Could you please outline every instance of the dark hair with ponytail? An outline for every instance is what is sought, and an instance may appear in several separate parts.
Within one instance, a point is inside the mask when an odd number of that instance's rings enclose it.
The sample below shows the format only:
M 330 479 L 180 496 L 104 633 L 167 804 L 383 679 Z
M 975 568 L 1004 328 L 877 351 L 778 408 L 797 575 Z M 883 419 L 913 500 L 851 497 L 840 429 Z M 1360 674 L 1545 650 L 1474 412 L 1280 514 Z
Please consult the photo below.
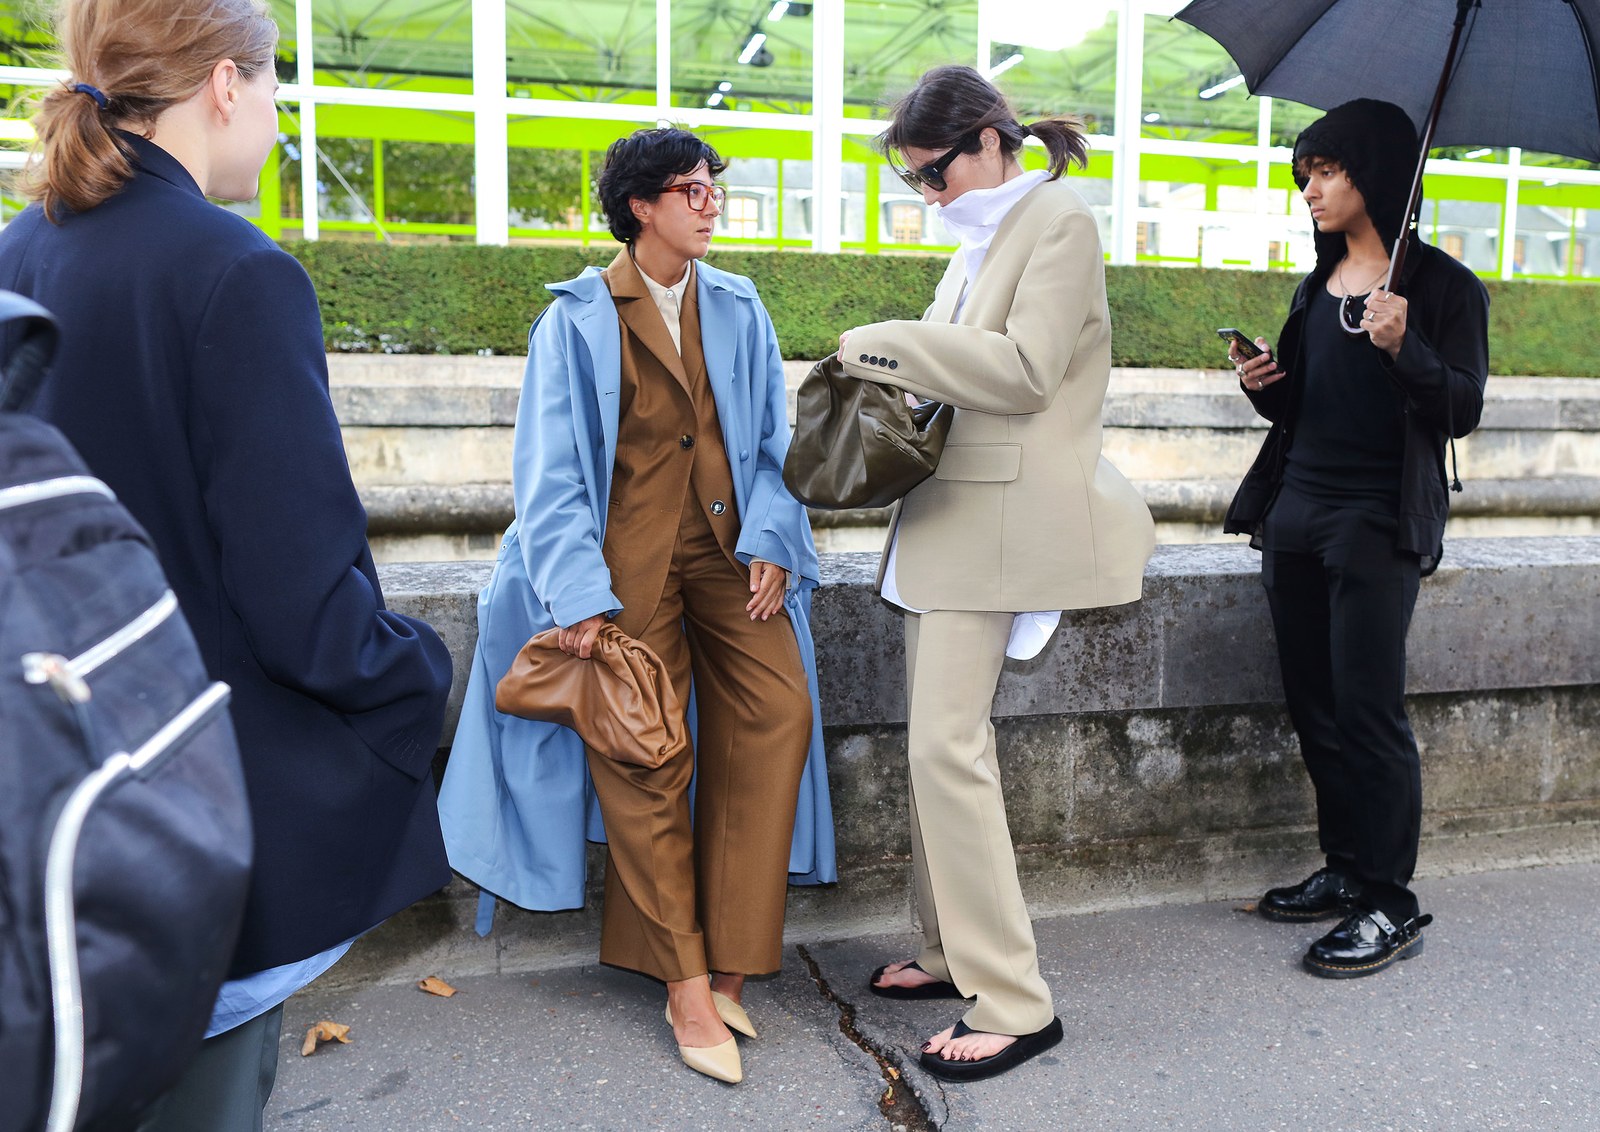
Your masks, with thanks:
M 889 126 L 874 142 L 880 154 L 912 148 L 941 151 L 959 147 L 962 153 L 976 153 L 981 149 L 980 134 L 984 128 L 995 128 L 1006 156 L 1017 155 L 1029 134 L 1041 140 L 1048 153 L 1051 180 L 1060 177 L 1072 162 L 1084 168 L 1089 146 L 1080 120 L 1070 116 L 1050 117 L 1025 126 L 1019 123 L 1004 94 L 971 66 L 947 65 L 931 69 L 918 80 L 916 86 L 893 106 Z
M 83 212 L 114 196 L 133 176 L 131 155 L 113 127 L 135 131 L 151 127 L 164 110 L 189 98 L 204 86 L 217 62 L 231 58 L 246 81 L 273 65 L 278 30 L 262 0 L 61 0 L 53 22 L 62 63 L 72 77 L 40 98 L 31 120 L 37 137 L 33 158 L 20 180 L 25 195 L 41 202 L 48 218 L 58 220 L 62 211 Z

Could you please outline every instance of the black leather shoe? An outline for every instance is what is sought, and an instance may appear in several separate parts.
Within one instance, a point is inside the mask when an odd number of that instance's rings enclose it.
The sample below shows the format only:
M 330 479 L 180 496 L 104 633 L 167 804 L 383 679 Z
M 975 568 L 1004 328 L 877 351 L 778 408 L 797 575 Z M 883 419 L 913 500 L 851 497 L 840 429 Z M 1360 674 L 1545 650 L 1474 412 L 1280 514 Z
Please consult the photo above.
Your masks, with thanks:
M 1361 892 L 1360 884 L 1329 868 L 1322 868 L 1298 885 L 1271 889 L 1259 900 L 1258 909 L 1263 918 L 1283 922 L 1301 922 L 1346 915 L 1354 911 Z
M 1374 974 L 1395 962 L 1421 954 L 1425 942 L 1421 929 L 1433 921 L 1431 915 L 1420 915 L 1397 927 L 1381 911 L 1357 911 L 1332 931 L 1311 945 L 1302 961 L 1314 975 L 1329 978 L 1352 978 Z

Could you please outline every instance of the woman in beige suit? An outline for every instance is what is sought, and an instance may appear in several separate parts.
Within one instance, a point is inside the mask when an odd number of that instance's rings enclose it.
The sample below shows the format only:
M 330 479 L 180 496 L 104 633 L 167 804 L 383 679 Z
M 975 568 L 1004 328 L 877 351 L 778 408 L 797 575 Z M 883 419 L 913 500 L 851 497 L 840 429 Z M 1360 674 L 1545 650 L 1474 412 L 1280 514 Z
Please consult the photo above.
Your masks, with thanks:
M 1006 819 L 990 714 L 1003 660 L 1040 652 L 1064 610 L 1137 601 L 1153 541 L 1153 522 L 1139 494 L 1101 455 L 1101 411 L 1110 371 L 1110 326 L 1097 225 L 1086 204 L 1059 178 L 1071 160 L 1083 164 L 1088 146 L 1077 121 L 1063 117 L 1020 125 L 1000 91 L 970 67 L 934 68 L 896 107 L 878 146 L 961 242 L 922 320 L 863 325 L 841 336 L 840 356 L 848 373 L 953 405 L 957 409 L 937 474 L 906 495 L 896 513 L 878 581 L 884 598 L 905 609 L 912 848 L 924 941 L 918 957 L 874 971 L 869 989 L 888 998 L 975 998 L 962 1020 L 926 1042 L 920 1061 L 931 1074 L 956 1081 L 1004 1072 L 1057 1043 L 1063 1032 L 1041 975 Z M 1049 153 L 1049 171 L 1024 172 L 1017 157 L 1031 134 Z

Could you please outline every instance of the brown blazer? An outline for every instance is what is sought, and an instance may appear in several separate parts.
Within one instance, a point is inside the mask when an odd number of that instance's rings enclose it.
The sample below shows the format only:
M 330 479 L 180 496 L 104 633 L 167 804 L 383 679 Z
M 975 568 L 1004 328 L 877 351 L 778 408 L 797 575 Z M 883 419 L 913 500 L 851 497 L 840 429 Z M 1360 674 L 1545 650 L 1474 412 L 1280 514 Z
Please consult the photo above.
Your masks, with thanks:
M 1110 326 L 1101 249 L 1094 217 L 1077 193 L 1059 180 L 1038 185 L 1013 207 L 998 230 L 958 320 L 951 319 L 966 282 L 962 255 L 954 256 L 922 321 L 893 320 L 860 327 L 849 334 L 843 359 L 847 372 L 954 405 L 957 410 L 937 473 L 910 492 L 896 509 L 890 537 L 898 536 L 896 587 L 907 602 L 918 608 L 1022 612 L 1106 606 L 1138 600 L 1154 540 L 1153 520 L 1139 493 L 1102 455 L 1101 411 L 1110 373 Z

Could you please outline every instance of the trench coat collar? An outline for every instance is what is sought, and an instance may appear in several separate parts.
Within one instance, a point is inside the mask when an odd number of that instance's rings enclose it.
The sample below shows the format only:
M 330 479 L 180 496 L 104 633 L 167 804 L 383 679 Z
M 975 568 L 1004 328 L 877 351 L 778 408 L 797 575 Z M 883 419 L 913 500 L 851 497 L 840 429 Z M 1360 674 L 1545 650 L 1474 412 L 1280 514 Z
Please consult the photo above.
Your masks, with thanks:
M 618 429 L 617 398 L 620 388 L 620 323 L 615 302 L 598 267 L 590 266 L 573 279 L 546 285 L 551 293 L 570 297 L 578 305 L 568 308 L 573 327 L 587 346 L 592 364 L 589 372 L 602 408 L 600 419 L 606 451 L 614 454 Z M 717 405 L 747 409 L 749 397 L 739 398 L 734 377 L 739 302 L 759 302 L 754 285 L 748 278 L 719 270 L 700 260 L 695 267 L 702 347 L 707 374 Z

